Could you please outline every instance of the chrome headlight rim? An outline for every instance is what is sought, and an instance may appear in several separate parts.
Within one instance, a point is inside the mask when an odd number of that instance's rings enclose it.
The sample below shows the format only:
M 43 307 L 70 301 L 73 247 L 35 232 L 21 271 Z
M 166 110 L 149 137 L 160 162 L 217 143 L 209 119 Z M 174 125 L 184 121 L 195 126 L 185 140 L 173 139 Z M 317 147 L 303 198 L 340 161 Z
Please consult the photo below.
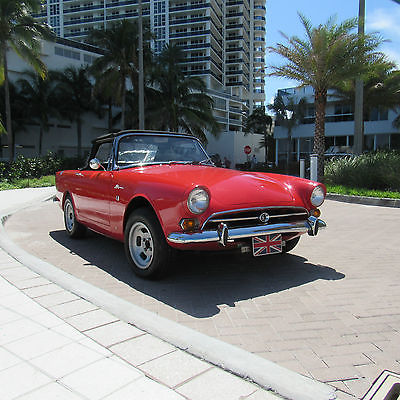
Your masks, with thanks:
M 196 215 L 202 214 L 208 209 L 210 200 L 210 196 L 208 191 L 203 187 L 198 186 L 191 190 L 188 196 L 187 201 L 187 206 L 190 212 Z
M 310 201 L 313 206 L 318 207 L 322 205 L 325 199 L 325 192 L 322 186 L 321 185 L 317 185 L 313 190 L 310 197 Z

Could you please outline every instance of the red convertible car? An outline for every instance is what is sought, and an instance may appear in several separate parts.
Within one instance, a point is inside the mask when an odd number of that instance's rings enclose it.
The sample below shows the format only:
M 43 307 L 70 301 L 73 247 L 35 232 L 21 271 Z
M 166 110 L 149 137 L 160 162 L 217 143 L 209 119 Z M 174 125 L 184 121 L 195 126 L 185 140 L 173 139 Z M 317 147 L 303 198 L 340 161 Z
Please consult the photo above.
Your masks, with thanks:
M 302 234 L 316 235 L 319 229 L 327 226 L 321 219 L 318 207 L 323 203 L 326 192 L 324 184 L 289 176 L 265 173 L 253 173 L 215 167 L 199 141 L 192 136 L 160 132 L 138 131 L 124 131 L 100 137 L 94 140 L 88 163 L 83 169 L 56 172 L 57 197 L 63 210 L 66 232 L 72 239 L 83 236 L 87 228 L 124 242 L 126 254 L 135 273 L 142 277 L 153 278 L 160 276 L 167 270 L 173 250 L 211 250 L 239 248 L 243 251 L 250 251 L 256 256 L 288 252 L 294 248 Z

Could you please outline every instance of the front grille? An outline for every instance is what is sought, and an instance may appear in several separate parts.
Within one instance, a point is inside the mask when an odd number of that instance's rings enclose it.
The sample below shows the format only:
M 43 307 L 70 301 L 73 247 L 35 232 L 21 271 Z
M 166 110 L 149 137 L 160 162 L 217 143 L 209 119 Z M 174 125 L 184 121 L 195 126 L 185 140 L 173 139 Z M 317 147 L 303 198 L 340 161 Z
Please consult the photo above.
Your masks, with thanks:
M 230 228 L 239 228 L 263 225 L 268 225 L 272 224 L 300 222 L 307 220 L 309 215 L 306 209 L 299 207 L 268 207 L 264 208 L 260 208 L 240 210 L 233 210 L 212 214 L 204 224 L 202 230 L 216 230 L 219 224 L 222 223 L 226 224 Z M 267 213 L 269 216 L 268 222 L 262 223 L 259 216 L 263 213 Z

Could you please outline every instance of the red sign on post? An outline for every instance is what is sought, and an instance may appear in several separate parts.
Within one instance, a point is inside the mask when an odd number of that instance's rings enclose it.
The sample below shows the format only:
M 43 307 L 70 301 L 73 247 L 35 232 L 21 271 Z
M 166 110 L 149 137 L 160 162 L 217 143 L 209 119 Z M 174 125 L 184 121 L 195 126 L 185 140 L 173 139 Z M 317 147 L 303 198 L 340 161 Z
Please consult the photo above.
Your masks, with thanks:
M 248 145 L 247 144 L 244 148 L 244 152 L 247 156 L 248 155 L 251 153 L 251 147 Z

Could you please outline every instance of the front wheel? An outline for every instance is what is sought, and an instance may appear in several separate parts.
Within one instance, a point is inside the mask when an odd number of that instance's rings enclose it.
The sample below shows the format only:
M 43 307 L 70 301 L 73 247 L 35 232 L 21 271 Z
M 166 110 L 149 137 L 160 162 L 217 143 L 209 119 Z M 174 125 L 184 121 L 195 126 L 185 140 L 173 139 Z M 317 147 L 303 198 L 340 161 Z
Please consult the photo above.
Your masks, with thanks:
M 165 274 L 171 254 L 171 250 L 166 242 L 162 229 L 156 217 L 152 211 L 146 208 L 140 208 L 133 212 L 129 218 L 125 230 L 125 241 L 124 243 L 126 255 L 135 274 L 143 278 L 154 279 L 158 278 Z
M 77 221 L 73 204 L 71 198 L 67 197 L 64 203 L 64 218 L 65 228 L 67 233 L 69 237 L 74 238 L 80 238 L 84 236 L 86 232 L 86 227 Z

